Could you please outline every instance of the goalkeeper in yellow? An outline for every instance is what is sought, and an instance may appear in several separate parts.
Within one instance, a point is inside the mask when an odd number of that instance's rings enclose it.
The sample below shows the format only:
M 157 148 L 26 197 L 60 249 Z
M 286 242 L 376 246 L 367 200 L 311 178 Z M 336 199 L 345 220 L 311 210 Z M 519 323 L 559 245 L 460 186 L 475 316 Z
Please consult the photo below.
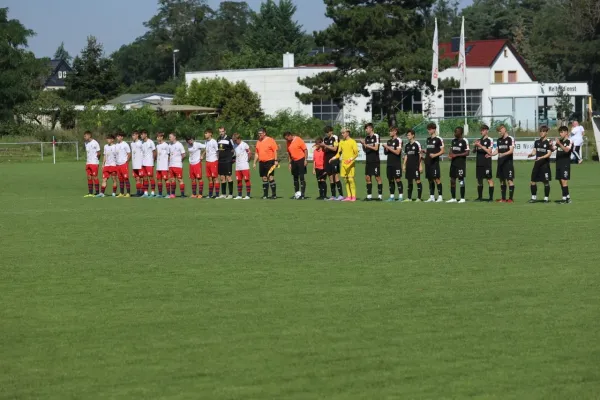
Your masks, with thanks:
M 341 201 L 356 202 L 356 186 L 354 177 L 355 175 L 355 161 L 358 156 L 358 147 L 356 141 L 350 137 L 350 131 L 347 129 L 342 129 L 342 139 L 339 143 L 337 154 L 330 160 L 330 163 L 341 158 L 342 159 L 341 172 L 341 177 L 345 180 L 347 195 L 348 196 Z

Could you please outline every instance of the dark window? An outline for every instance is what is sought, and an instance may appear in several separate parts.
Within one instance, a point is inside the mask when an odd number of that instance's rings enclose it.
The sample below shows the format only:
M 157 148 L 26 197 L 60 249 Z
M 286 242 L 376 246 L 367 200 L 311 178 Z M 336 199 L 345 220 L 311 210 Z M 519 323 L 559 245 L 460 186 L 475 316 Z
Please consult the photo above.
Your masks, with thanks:
M 339 112 L 339 107 L 331 100 L 322 100 L 318 102 L 314 102 L 312 106 L 313 112 L 313 117 L 332 124 L 336 122 Z
M 444 89 L 444 115 L 447 117 L 460 117 L 465 115 L 465 104 L 464 102 L 465 94 L 463 89 Z M 481 113 L 482 95 L 482 90 L 472 89 L 467 89 L 466 93 L 467 103 L 467 116 L 474 116 Z

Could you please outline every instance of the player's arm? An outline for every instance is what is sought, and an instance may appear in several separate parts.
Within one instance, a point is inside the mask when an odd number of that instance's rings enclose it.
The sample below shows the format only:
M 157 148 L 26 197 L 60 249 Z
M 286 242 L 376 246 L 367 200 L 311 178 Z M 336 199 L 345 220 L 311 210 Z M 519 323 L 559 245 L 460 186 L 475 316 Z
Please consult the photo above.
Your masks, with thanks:
M 352 152 L 352 158 L 351 156 L 349 163 L 354 162 L 357 158 L 359 153 L 358 151 L 358 147 L 356 143 L 353 143 L 352 146 L 351 150 Z
M 405 154 L 403 158 L 403 162 L 402 169 L 404 171 L 406 171 L 407 155 Z
M 338 150 L 338 142 L 334 142 L 334 145 L 330 146 L 326 145 L 323 143 L 322 146 L 323 148 L 333 152 L 337 152 Z
M 131 151 L 130 146 L 126 143 L 127 162 L 129 162 L 131 159 Z
M 534 157 L 536 154 L 536 149 L 535 146 L 529 154 L 528 153 L 528 158 Z
M 438 153 L 432 154 L 429 156 L 432 158 L 436 158 L 441 156 L 445 153 L 445 149 L 443 140 L 440 139 L 441 143 L 440 150 Z
M 479 140 L 475 140 L 473 143 L 473 147 L 472 152 L 475 153 L 477 152 L 478 148 L 484 148 L 481 145 Z
M 560 140 L 557 140 L 556 143 L 563 151 L 567 152 L 571 151 L 571 150 L 572 147 L 570 143 L 568 146 L 563 146 L 563 145 Z
M 259 157 L 257 148 L 255 148 L 255 152 L 254 157 L 253 167 L 256 168 L 256 167 L 258 160 Z
M 339 146 L 337 152 L 335 156 L 330 159 L 329 163 L 331 163 L 335 160 L 337 160 L 341 158 L 342 150 L 342 146 Z
M 548 149 L 547 148 L 546 154 L 543 156 L 539 158 L 539 160 L 551 158 L 549 157 L 551 156 L 553 152 L 553 148 L 552 147 Z
M 394 150 L 393 147 L 390 147 L 386 145 L 386 149 L 390 152 L 396 155 L 400 155 L 401 151 L 402 151 L 402 147 L 400 146 L 399 145 L 398 149 Z
M 379 147 L 380 145 L 379 140 L 377 137 L 377 142 L 375 144 L 371 145 L 366 145 L 365 143 L 364 147 L 366 147 L 368 149 L 375 151 L 379 151 Z
M 303 148 L 304 147 L 304 165 L 306 168 L 308 161 L 308 150 L 306 146 L 304 144 Z
M 275 160 L 274 164 L 277 165 L 279 164 L 278 154 L 278 150 L 277 146 L 275 146 L 274 151 Z

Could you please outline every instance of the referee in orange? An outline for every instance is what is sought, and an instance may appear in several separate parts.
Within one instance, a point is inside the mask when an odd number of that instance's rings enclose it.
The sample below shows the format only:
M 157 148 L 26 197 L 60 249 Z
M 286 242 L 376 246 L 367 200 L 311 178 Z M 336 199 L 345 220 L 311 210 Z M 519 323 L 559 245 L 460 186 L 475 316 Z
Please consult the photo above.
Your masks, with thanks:
M 294 135 L 290 132 L 285 132 L 284 137 L 287 142 L 287 147 L 289 167 L 293 177 L 295 194 L 294 198 L 304 200 L 305 198 L 306 183 L 305 179 L 308 154 L 307 146 L 303 140 L 299 137 Z
M 258 130 L 258 140 L 256 144 L 256 148 L 254 162 L 254 167 L 256 170 L 257 162 L 259 163 L 259 173 L 263 183 L 263 195 L 262 199 L 269 199 L 268 194 L 269 186 L 271 187 L 272 195 L 271 199 L 277 199 L 275 177 L 274 178 L 275 169 L 278 165 L 277 153 L 278 147 L 274 139 L 268 136 L 265 127 Z

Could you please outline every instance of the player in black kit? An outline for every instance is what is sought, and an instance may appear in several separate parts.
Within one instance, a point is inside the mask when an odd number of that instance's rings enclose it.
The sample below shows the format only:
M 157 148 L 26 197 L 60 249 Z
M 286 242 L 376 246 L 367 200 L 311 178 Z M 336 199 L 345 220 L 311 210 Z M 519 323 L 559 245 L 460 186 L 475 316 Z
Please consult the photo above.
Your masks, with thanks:
M 434 122 L 427 125 L 427 129 L 430 136 L 427 139 L 426 146 L 426 150 L 422 150 L 425 154 L 425 165 L 426 177 L 429 182 L 429 186 L 430 198 L 425 202 L 436 202 L 434 195 L 436 184 L 438 191 L 438 197 L 437 202 L 443 202 L 442 194 L 443 190 L 442 189 L 440 165 L 440 156 L 444 154 L 444 144 L 442 139 L 436 135 L 437 126 Z
M 232 168 L 234 153 L 234 144 L 231 138 L 227 134 L 224 127 L 222 125 L 219 129 L 218 150 L 218 173 L 221 183 L 221 194 L 220 198 L 226 198 L 230 199 L 233 198 L 233 191 Z M 227 189 L 229 189 L 229 195 L 227 195 Z
M 561 204 L 570 204 L 571 200 L 568 186 L 568 182 L 570 179 L 570 172 L 571 156 L 573 147 L 571 142 L 569 139 L 569 132 L 567 126 L 561 126 L 559 129 L 560 138 L 556 138 L 555 142 L 556 148 L 556 179 L 560 181 L 562 192 L 562 199 Z
M 381 201 L 383 188 L 382 181 L 380 175 L 380 163 L 379 148 L 380 144 L 379 137 L 374 131 L 372 123 L 366 123 L 365 128 L 367 135 L 364 140 L 362 138 L 360 142 L 366 155 L 365 177 L 367 189 L 367 196 L 366 201 L 372 201 L 372 181 L 371 177 L 374 175 L 378 185 L 378 200 Z
M 531 199 L 529 203 L 537 203 L 537 182 L 543 182 L 544 186 L 544 202 L 549 204 L 550 184 L 551 178 L 550 161 L 550 157 L 553 151 L 553 144 L 548 140 L 547 135 L 549 128 L 544 125 L 539 128 L 540 138 L 535 141 L 533 151 L 527 156 L 536 158 L 532 171 L 530 187 L 531 189 Z
M 391 127 L 389 131 L 391 139 L 387 143 L 383 145 L 385 154 L 387 155 L 387 177 L 389 185 L 390 197 L 387 201 L 391 202 L 395 201 L 395 188 L 398 187 L 398 201 L 403 201 L 402 165 L 402 139 L 398 137 L 398 127 Z
M 334 131 L 331 126 L 327 126 L 324 130 L 326 135 L 323 141 L 322 147 L 325 152 L 325 169 L 330 181 L 331 195 L 330 200 L 342 200 L 343 198 L 342 183 L 340 179 L 340 163 L 338 159 L 331 161 L 336 155 L 338 151 L 338 146 L 339 142 L 338 137 L 334 135 Z M 336 188 L 338 196 L 336 196 Z
M 422 156 L 420 143 L 415 140 L 415 133 L 412 129 L 407 132 L 407 138 L 409 142 L 405 145 L 404 152 L 403 171 L 408 182 L 408 197 L 405 202 L 412 202 L 413 184 L 413 180 L 415 180 L 417 184 L 418 194 L 417 202 L 421 202 L 422 192 L 422 184 L 420 178 L 422 171 Z
M 515 142 L 513 137 L 509 136 L 505 126 L 501 125 L 496 128 L 500 135 L 497 141 L 497 148 L 492 155 L 493 156 L 498 155 L 497 172 L 496 176 L 500 181 L 502 198 L 499 202 L 513 203 L 514 189 L 514 172 L 513 157 Z M 506 193 L 507 185 L 508 183 L 509 195 L 509 200 L 506 199 Z
M 463 138 L 464 132 L 464 128 L 460 127 L 456 127 L 454 131 L 454 138 L 451 143 L 451 148 L 449 153 L 449 157 L 451 161 L 450 173 L 451 183 L 451 199 L 446 202 L 449 203 L 456 203 L 456 180 L 459 179 L 461 201 L 460 199 L 459 203 L 465 203 L 465 184 L 464 180 L 466 176 L 466 158 L 470 152 L 468 141 Z
M 486 125 L 482 125 L 480 129 L 481 133 L 481 138 L 475 141 L 473 147 L 474 147 L 472 151 L 476 153 L 476 174 L 478 194 L 476 201 L 483 202 L 483 180 L 487 179 L 489 191 L 489 202 L 493 201 L 494 195 L 494 182 L 492 178 L 492 164 L 493 140 L 488 136 L 489 132 L 489 127 Z

